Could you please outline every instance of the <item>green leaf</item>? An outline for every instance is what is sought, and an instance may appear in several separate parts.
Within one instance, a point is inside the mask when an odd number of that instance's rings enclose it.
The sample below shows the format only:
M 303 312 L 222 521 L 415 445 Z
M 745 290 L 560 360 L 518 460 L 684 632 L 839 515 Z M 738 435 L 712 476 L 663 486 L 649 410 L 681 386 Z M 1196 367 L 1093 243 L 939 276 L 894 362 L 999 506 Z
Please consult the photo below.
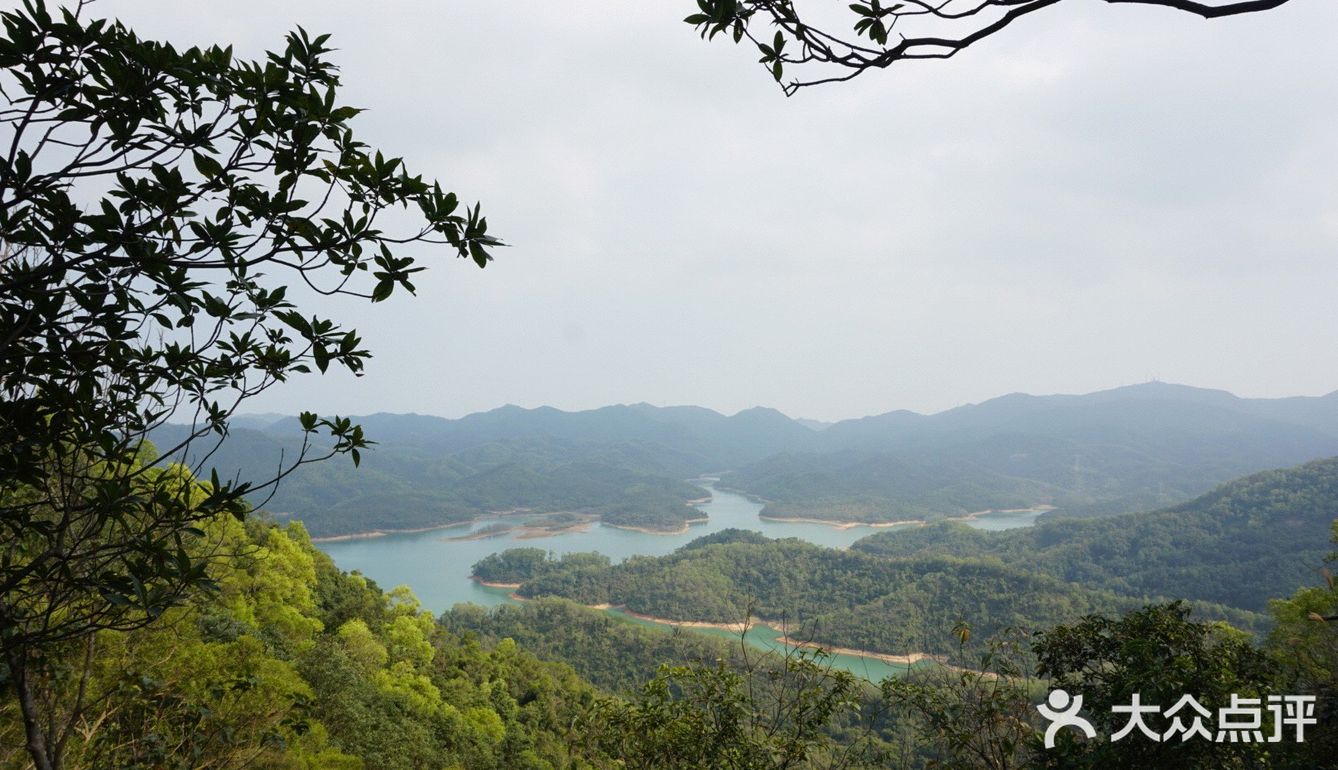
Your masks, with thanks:
M 222 166 L 214 157 L 198 152 L 193 152 L 192 156 L 196 169 L 207 179 L 211 180 L 220 175 L 224 171 Z

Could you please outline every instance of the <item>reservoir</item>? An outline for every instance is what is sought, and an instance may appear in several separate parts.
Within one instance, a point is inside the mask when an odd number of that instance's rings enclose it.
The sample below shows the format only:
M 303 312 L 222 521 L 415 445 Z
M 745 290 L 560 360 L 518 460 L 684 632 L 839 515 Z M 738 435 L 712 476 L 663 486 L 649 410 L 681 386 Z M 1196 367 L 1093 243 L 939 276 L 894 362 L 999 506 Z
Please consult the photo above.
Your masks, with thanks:
M 825 547 L 846 548 L 860 538 L 887 529 L 859 526 L 842 528 L 824 524 L 766 520 L 758 517 L 763 505 L 739 494 L 718 489 L 705 480 L 700 483 L 712 495 L 709 501 L 696 506 L 709 518 L 681 534 L 656 534 L 593 524 L 587 531 L 519 538 L 513 532 L 475 539 L 458 539 L 496 523 L 486 520 L 447 529 L 317 543 L 344 570 L 356 570 L 376 581 L 383 590 L 402 584 L 410 586 L 425 608 L 437 614 L 465 601 L 489 607 L 512 601 L 509 590 L 481 586 L 470 579 L 472 565 L 489 555 L 514 547 L 539 547 L 556 554 L 597 551 L 617 562 L 635 555 L 665 555 L 696 538 L 730 528 L 752 530 L 773 538 L 796 537 Z M 972 527 L 995 531 L 1033 525 L 1040 511 L 987 513 L 965 521 Z M 832 664 L 875 681 L 903 668 L 856 655 L 833 655 Z M 761 649 L 775 649 L 780 645 L 775 634 L 761 628 L 749 633 L 748 642 Z M 693 629 L 708 633 L 724 633 L 706 629 Z
M 846 548 L 860 538 L 886 529 L 859 525 L 844 529 L 824 524 L 774 521 L 758 518 L 762 505 L 740 494 L 720 490 L 703 481 L 702 486 L 711 493 L 710 501 L 697 506 L 709 519 L 680 534 L 656 534 L 593 524 L 587 531 L 517 539 L 512 533 L 476 539 L 454 539 L 495 523 L 488 520 L 453 528 L 316 544 L 343 570 L 357 570 L 376 581 L 384 590 L 400 584 L 411 587 L 425 608 L 439 614 L 457 603 L 470 602 L 490 607 L 508 601 L 508 592 L 482 587 L 470 579 L 471 566 L 486 556 L 514 547 L 539 547 L 556 554 L 597 551 L 617 562 L 634 555 L 665 555 L 698 537 L 730 528 L 753 530 L 772 538 L 796 537 L 826 547 Z M 982 515 L 966 523 L 981 529 L 998 530 L 1030 526 L 1040 513 L 1000 512 Z

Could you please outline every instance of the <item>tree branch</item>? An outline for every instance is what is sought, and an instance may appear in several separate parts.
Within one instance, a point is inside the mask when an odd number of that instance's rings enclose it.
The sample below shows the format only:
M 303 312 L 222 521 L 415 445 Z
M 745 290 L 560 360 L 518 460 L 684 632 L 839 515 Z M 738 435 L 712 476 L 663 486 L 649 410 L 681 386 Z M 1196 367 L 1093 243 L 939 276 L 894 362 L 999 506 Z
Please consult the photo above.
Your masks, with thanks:
M 1197 15 L 1207 19 L 1217 18 L 1271 10 L 1281 6 L 1290 0 L 1243 0 L 1222 5 L 1216 5 L 1188 0 L 1104 0 L 1111 4 L 1130 4 L 1162 6 Z

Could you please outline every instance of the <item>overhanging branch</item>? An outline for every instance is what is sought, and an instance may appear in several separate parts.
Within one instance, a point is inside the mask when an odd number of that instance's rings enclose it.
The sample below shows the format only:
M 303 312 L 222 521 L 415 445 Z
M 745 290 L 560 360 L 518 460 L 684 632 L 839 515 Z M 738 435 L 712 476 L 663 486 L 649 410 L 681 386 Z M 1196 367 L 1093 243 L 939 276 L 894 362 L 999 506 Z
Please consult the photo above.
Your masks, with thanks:
M 762 54 L 760 61 L 789 96 L 804 87 L 849 80 L 871 69 L 884 69 L 902 60 L 949 58 L 984 38 L 998 34 L 1020 18 L 1061 2 L 1057 0 L 861 0 L 849 5 L 851 26 L 845 30 L 811 25 L 800 8 L 806 0 L 696 0 L 700 11 L 685 18 L 707 40 L 723 35 L 737 42 L 750 41 Z M 1239 0 L 1216 3 L 1197 0 L 1104 0 L 1108 3 L 1160 6 L 1210 19 L 1270 11 L 1291 0 Z M 798 78 L 786 80 L 787 71 L 807 73 Z
M 1272 10 L 1288 2 L 1290 0 L 1243 0 L 1239 2 L 1220 4 L 1203 3 L 1192 0 L 1104 0 L 1109 4 L 1133 4 L 1162 6 L 1197 15 L 1209 19 Z

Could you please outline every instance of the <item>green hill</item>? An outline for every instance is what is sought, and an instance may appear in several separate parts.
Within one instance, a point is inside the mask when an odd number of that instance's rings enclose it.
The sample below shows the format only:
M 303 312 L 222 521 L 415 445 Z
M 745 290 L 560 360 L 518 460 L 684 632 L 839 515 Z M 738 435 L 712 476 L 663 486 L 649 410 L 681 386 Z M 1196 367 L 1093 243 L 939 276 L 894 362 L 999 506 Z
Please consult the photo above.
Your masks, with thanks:
M 380 529 L 414 529 L 465 521 L 484 512 L 517 508 L 599 514 L 609 523 L 673 530 L 698 513 L 683 504 L 700 493 L 682 479 L 724 471 L 723 484 L 766 499 L 768 515 L 871 522 L 949 517 L 987 509 L 1055 505 L 1066 515 L 1108 515 L 1178 504 L 1242 474 L 1338 454 L 1338 397 L 1244 400 L 1223 392 L 1154 383 L 1077 396 L 1008 396 L 931 415 L 897 412 L 812 429 L 774 410 L 754 407 L 729 417 L 704 408 L 621 405 L 579 412 L 509 406 L 455 420 L 419 415 L 376 414 L 357 418 L 376 445 L 356 472 L 345 462 L 299 468 L 271 498 L 255 495 L 253 502 L 305 522 L 316 537 Z M 295 420 L 259 415 L 241 418 L 220 448 L 201 441 L 185 459 L 204 476 L 212 466 L 223 476 L 264 479 L 298 454 L 301 435 Z M 180 440 L 186 428 L 170 425 L 151 436 L 165 450 Z
M 1261 612 L 1270 598 L 1290 595 L 1315 581 L 1314 569 L 1330 549 L 1328 540 L 1332 523 L 1338 516 L 1338 457 L 1283 470 L 1265 471 L 1224 485 L 1188 503 L 1154 512 L 1129 514 L 1101 519 L 1040 521 L 1035 527 L 998 533 L 979 532 L 959 524 L 944 523 L 913 530 L 878 533 L 856 543 L 854 549 L 866 554 L 904 559 L 931 554 L 973 559 L 990 557 L 1011 564 L 1020 564 L 1060 579 L 1130 595 L 1164 595 L 1219 603 Z
M 359 468 L 340 460 L 304 465 L 287 477 L 271 497 L 267 489 L 252 498 L 279 519 L 301 520 L 315 538 L 378 530 L 408 530 L 467 522 L 491 512 L 525 509 L 536 513 L 573 512 L 596 514 L 606 523 L 674 531 L 701 513 L 686 503 L 703 495 L 700 488 L 674 477 L 640 470 L 643 458 L 634 446 L 623 452 L 608 445 L 575 445 L 557 441 L 503 442 L 447 453 L 408 441 L 383 443 L 365 454 Z M 296 457 L 300 445 L 274 434 L 235 429 L 206 462 L 224 475 L 258 479 L 273 475 L 283 459 Z M 177 428 L 155 434 L 160 446 L 168 446 L 185 429 Z M 213 446 L 206 443 L 192 449 L 202 454 Z
M 958 648 L 953 627 L 966 622 L 981 639 L 1011 627 L 1040 628 L 1074 620 L 1092 612 L 1117 612 L 1143 604 L 1145 596 L 1121 596 L 1102 588 L 1078 585 L 992 559 L 931 556 L 891 559 L 865 552 L 825 548 L 794 539 L 770 540 L 748 532 L 732 538 L 716 534 L 711 542 L 695 541 L 664 557 L 635 557 L 615 565 L 599 554 L 569 554 L 556 560 L 535 549 L 517 549 L 490 556 L 475 566 L 475 575 L 489 580 L 523 583 L 517 593 L 528 598 L 556 596 L 587 604 L 619 604 L 635 612 L 671 620 L 728 623 L 741 621 L 749 612 L 766 621 L 786 623 L 792 635 L 835 646 L 893 654 L 916 652 L 949 654 Z M 1206 613 L 1249 627 L 1260 628 L 1260 616 L 1205 605 Z

